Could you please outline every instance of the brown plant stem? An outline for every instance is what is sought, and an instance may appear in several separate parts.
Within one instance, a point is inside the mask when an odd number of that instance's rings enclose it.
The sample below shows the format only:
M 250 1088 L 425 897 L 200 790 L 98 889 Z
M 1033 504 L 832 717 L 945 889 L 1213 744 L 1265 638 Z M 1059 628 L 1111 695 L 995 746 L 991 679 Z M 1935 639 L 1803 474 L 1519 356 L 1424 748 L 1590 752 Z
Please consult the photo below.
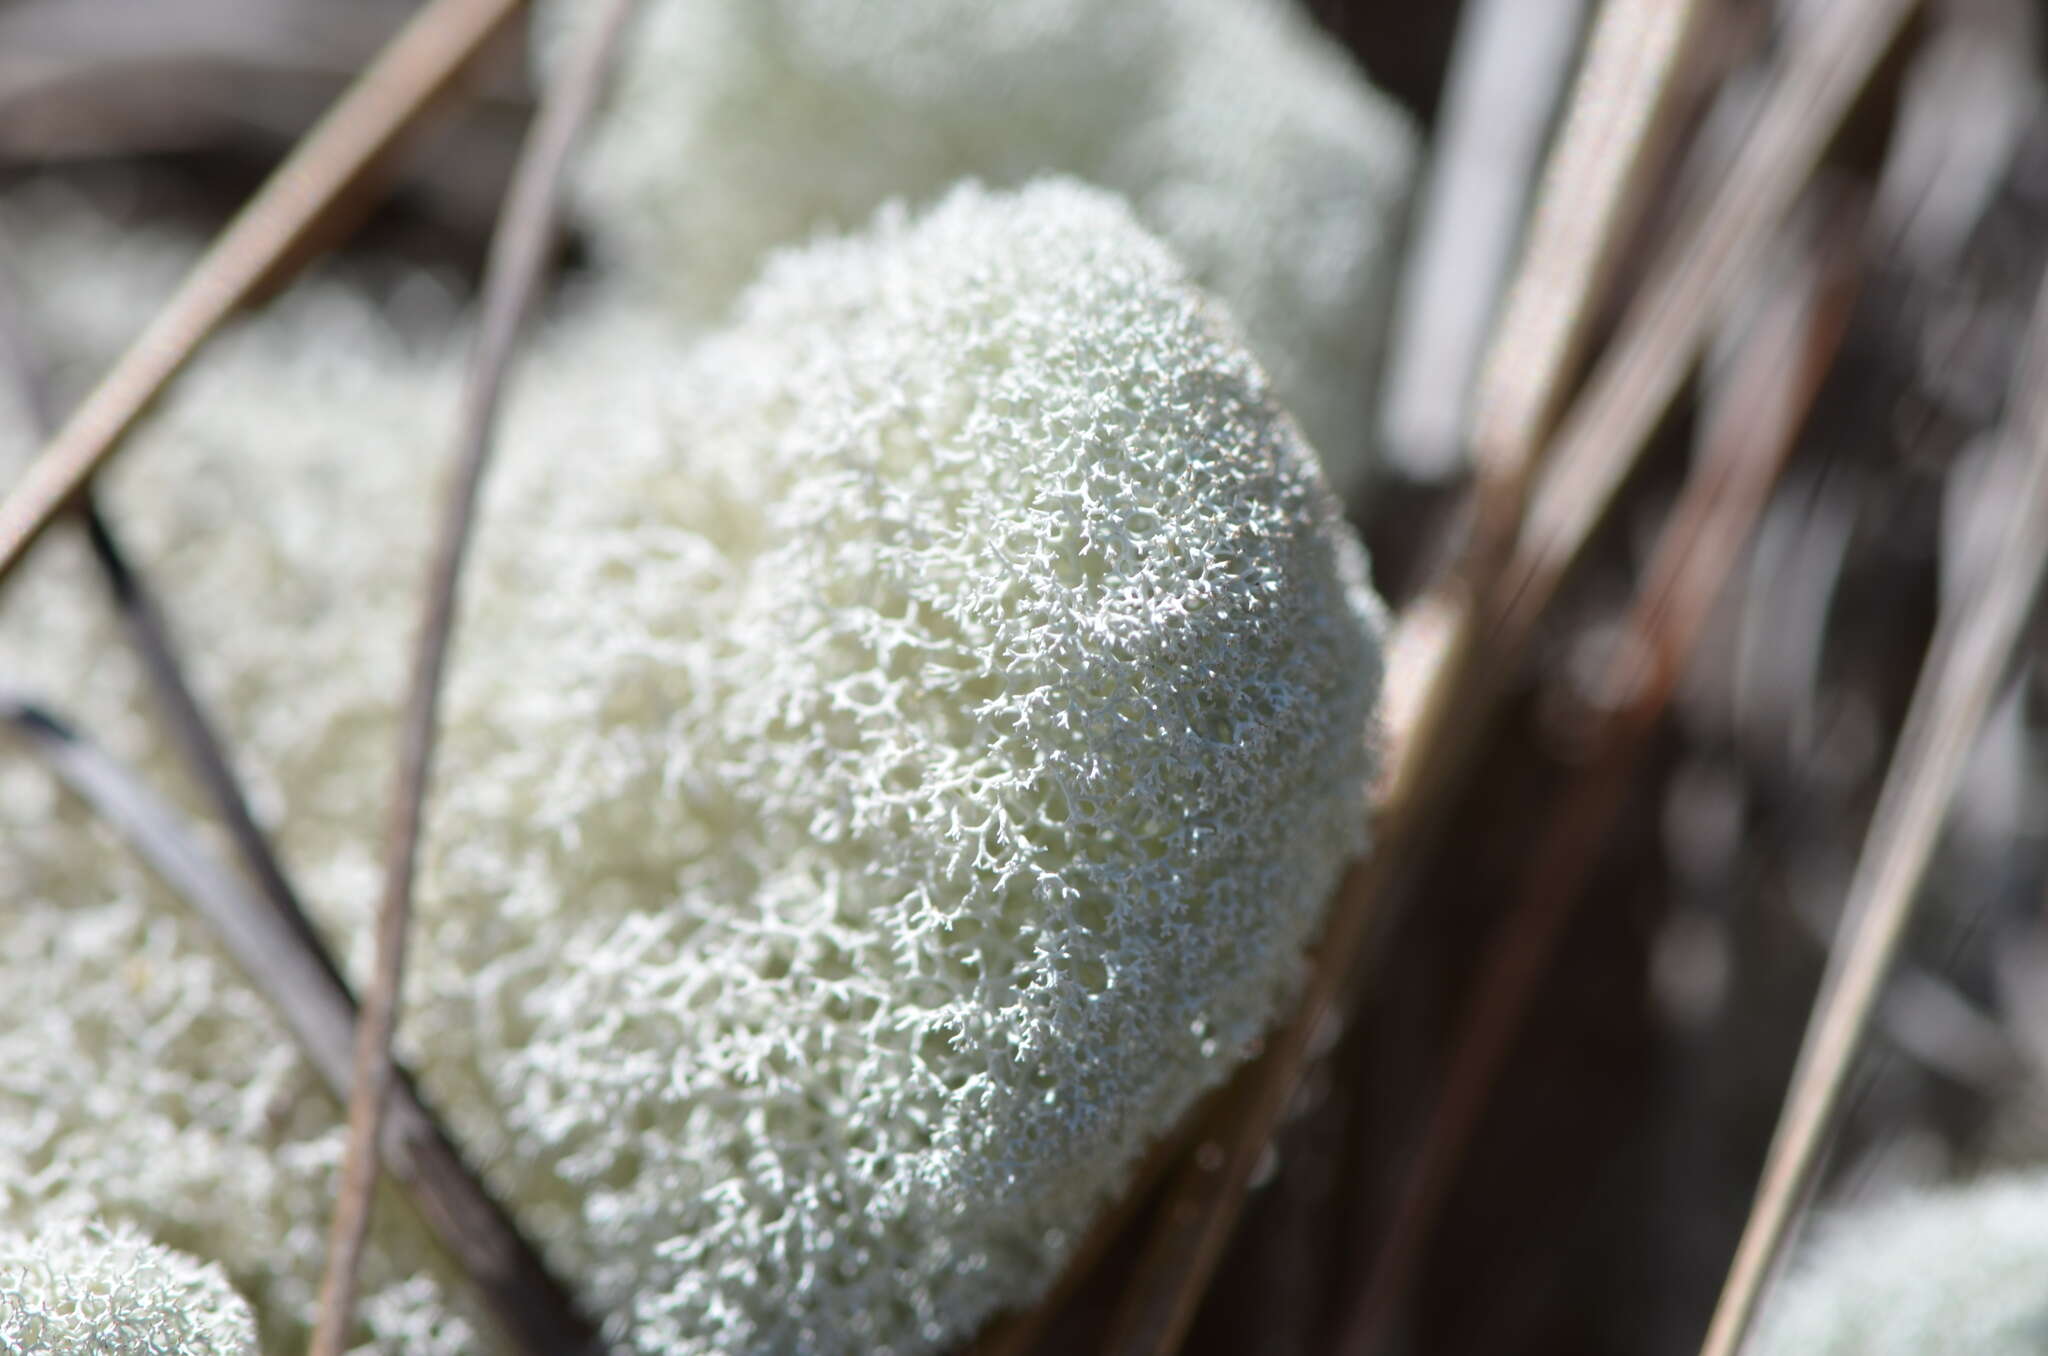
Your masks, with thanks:
M 1766 1279 L 1814 1171 L 1929 863 L 1973 741 L 2000 686 L 2048 562 L 2048 279 L 2044 279 L 2009 391 L 2003 450 L 2025 462 L 1986 584 L 1941 614 L 1850 885 L 1827 979 L 1811 1017 L 1754 1202 L 1701 1350 L 1703 1356 L 1734 1356 L 1749 1326 Z
M 379 1135 L 393 1078 L 390 1048 L 400 994 L 420 831 L 431 774 L 440 693 L 457 609 L 459 577 L 490 452 L 503 382 L 540 284 L 557 229 L 559 188 L 570 150 L 597 101 L 613 49 L 633 8 L 633 0 L 607 0 L 577 33 L 558 77 L 544 95 L 521 153 L 485 271 L 482 320 L 459 418 L 454 469 L 428 579 L 426 605 L 403 715 L 383 893 L 377 919 L 375 968 L 356 1035 L 348 1136 L 311 1356 L 340 1356 L 352 1324 L 359 1272 L 374 1203 Z
M 1674 395 L 1724 301 L 1750 272 L 1765 241 L 1810 177 L 1830 137 L 1915 8 L 1915 0 L 1837 0 L 1796 44 L 1733 163 L 1716 187 L 1698 224 L 1659 253 L 1649 285 L 1632 300 L 1617 336 L 1560 426 L 1504 568 L 1490 569 L 1500 515 L 1521 504 L 1519 452 L 1507 457 L 1503 490 L 1489 492 L 1483 468 L 1474 546 L 1465 563 L 1395 634 L 1389 672 L 1413 675 L 1389 697 L 1389 754 L 1375 852 L 1345 879 L 1296 1014 L 1268 1043 L 1257 1090 L 1222 1136 L 1229 1148 L 1215 1171 L 1190 1164 L 1176 1178 L 1111 1334 L 1115 1351 L 1167 1356 L 1179 1349 L 1240 1211 L 1253 1172 L 1303 1070 L 1313 1034 L 1334 1009 L 1386 891 L 1407 872 L 1546 608 Z
M 41 706 L 0 688 L 0 724 L 90 808 L 206 922 L 240 970 L 277 1011 L 310 1065 L 339 1102 L 348 1100 L 356 1002 L 324 949 L 308 947 L 291 923 L 235 873 L 215 864 L 171 809 L 124 767 Z M 389 1169 L 468 1278 L 513 1349 L 528 1353 L 584 1352 L 595 1348 L 594 1330 L 503 1209 L 482 1186 L 402 1069 L 396 1073 L 380 1146 Z
M 1400 1305 L 1537 988 L 1586 885 L 1609 827 L 1625 801 L 1642 749 L 1667 707 L 1711 608 L 1751 534 L 1847 329 L 1859 257 L 1860 213 L 1828 230 L 1803 263 L 1802 274 L 1757 327 L 1705 432 L 1697 465 L 1670 516 L 1600 686 L 1600 697 L 1618 701 L 1591 737 L 1592 762 L 1544 827 L 1518 903 L 1494 934 L 1468 1004 L 1443 1086 L 1404 1182 L 1404 1191 L 1337 1349 L 1347 1356 L 1366 1356 L 1384 1350 Z
M 279 263 L 315 228 L 348 186 L 418 118 L 492 34 L 519 9 L 519 0 L 432 0 L 400 32 L 218 237 L 161 311 L 74 412 L 0 504 L 0 584 L 61 512 L 75 502 L 93 475 L 209 336 L 266 281 Z

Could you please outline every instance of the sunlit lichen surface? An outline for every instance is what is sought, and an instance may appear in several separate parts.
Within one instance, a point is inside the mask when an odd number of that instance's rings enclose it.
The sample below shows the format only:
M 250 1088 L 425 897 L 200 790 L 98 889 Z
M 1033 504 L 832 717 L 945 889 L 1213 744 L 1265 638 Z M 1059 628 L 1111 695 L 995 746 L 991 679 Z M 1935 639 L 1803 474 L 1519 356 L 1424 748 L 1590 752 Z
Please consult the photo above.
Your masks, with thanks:
M 227 1284 L 218 1268 L 157 1246 L 127 1227 L 110 1229 L 70 1221 L 30 1235 L 0 1231 L 0 1350 L 15 1356 L 256 1356 L 255 1327 L 248 1307 Z
M 585 223 L 611 263 L 661 294 L 688 323 L 717 319 L 769 249 L 861 223 L 887 199 L 929 203 L 960 177 L 1011 185 L 1051 171 L 1114 189 L 1238 315 L 1283 404 L 1299 417 L 1341 492 L 1365 476 L 1372 382 L 1415 149 L 1409 121 L 1295 5 L 1269 0 L 1019 0 L 909 0 L 851 6 L 838 0 L 648 0 L 625 47 L 612 96 L 576 177 Z M 544 36 L 588 8 L 559 2 L 542 8 Z
M 1965 1187 L 1920 1193 L 1822 1218 L 1813 1245 L 1797 1256 L 1767 1308 L 1748 1356 L 2038 1356 L 2048 1350 L 2048 1210 L 2048 1175 L 2033 1173 L 1989 1178 Z
M 1340 866 L 1362 843 L 1380 628 L 1359 549 L 1302 440 L 1227 320 L 1113 198 L 1057 180 L 1009 194 L 962 188 L 924 217 L 886 210 L 865 235 L 778 257 L 724 330 L 686 351 L 602 301 L 561 320 L 529 362 L 471 580 L 410 974 L 405 1041 L 428 1089 L 554 1258 L 645 1352 L 932 1352 L 1039 1290 L 1147 1142 L 1229 1069 L 1286 998 Z M 362 957 L 392 722 L 449 397 L 446 361 L 378 333 L 361 304 L 317 294 L 231 338 L 125 456 L 112 501 L 176 606 L 200 670 L 316 907 Z M 8 1217 L 107 1212 L 224 1265 L 283 1333 L 308 1314 L 340 1132 L 258 999 L 35 768 L 0 762 L 0 1200 Z M 154 774 L 168 765 L 78 559 L 50 552 L 0 611 L 0 656 Z M 387 1210 L 365 1319 L 390 1350 L 461 1349 L 467 1332 L 402 1213 Z

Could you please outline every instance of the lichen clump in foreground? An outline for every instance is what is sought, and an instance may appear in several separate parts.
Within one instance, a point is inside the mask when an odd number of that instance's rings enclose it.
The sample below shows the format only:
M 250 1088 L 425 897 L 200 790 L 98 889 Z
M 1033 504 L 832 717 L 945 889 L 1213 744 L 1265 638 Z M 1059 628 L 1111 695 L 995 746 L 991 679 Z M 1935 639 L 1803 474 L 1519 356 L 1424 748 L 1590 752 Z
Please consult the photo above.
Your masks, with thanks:
M 722 332 L 684 354 L 586 314 L 545 342 L 506 425 L 503 476 L 470 590 L 417 934 L 408 1018 L 425 1082 L 561 1266 L 649 1352 L 931 1352 L 1039 1290 L 1146 1144 L 1231 1067 L 1286 1000 L 1341 864 L 1361 846 L 1381 638 L 1361 552 L 1298 434 L 1226 321 L 1112 197 L 1052 181 L 1010 194 L 963 188 L 920 220 L 886 211 L 866 235 L 779 257 Z M 275 634 L 220 659 L 242 699 L 227 712 L 314 857 L 375 840 L 376 759 L 315 757 L 388 740 L 390 686 L 362 684 L 356 709 L 294 706 L 294 646 Z M 224 414 L 180 404 L 132 454 L 124 510 L 204 531 L 208 504 L 233 503 L 239 535 L 275 533 L 321 489 L 339 534 L 407 516 L 355 498 L 354 460 L 423 461 L 415 447 L 368 447 L 341 427 L 284 473 L 271 446 L 214 459 L 197 485 L 177 441 L 219 431 Z M 328 566 L 296 529 L 251 577 L 216 577 L 211 552 L 175 552 L 174 597 L 229 597 L 256 587 L 318 593 L 330 666 L 351 641 L 383 656 L 416 585 L 411 549 L 346 549 L 347 587 L 308 584 Z M 372 1310 L 391 1332 L 431 1332 L 443 1302 L 427 1286 Z M 250 1075 L 175 1046 L 199 1099 Z M 91 1111 L 83 1099 L 44 1111 L 56 1139 Z M 298 1147 L 301 1162 L 331 1162 L 332 1134 Z M 362 872 L 313 862 L 309 876 L 330 886 Z
M 151 1243 L 131 1230 L 74 1222 L 48 1227 L 32 1235 L 0 1231 L 0 1351 L 22 1356 L 255 1356 L 255 1330 L 248 1306 L 230 1288 L 218 1269 Z
M 2048 1346 L 2048 1175 L 2036 1172 L 1988 1178 L 1966 1187 L 1915 1194 L 1822 1219 L 1816 1244 L 1796 1260 L 1768 1305 L 1749 1356 L 2039 1356 Z

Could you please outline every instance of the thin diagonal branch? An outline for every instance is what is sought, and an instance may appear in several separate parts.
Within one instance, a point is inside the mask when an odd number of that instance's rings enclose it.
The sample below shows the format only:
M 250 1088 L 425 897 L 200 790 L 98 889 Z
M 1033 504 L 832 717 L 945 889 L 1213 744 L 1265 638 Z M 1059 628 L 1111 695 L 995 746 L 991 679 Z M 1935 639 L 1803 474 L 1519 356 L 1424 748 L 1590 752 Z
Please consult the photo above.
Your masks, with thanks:
M 211 928 L 235 963 L 280 1016 L 316 1073 L 339 1102 L 348 1100 L 356 1003 L 325 950 L 307 946 L 285 916 L 252 891 L 243 877 L 214 863 L 173 810 L 144 786 L 131 772 L 39 705 L 0 688 L 0 725 L 106 822 Z M 514 1349 L 533 1355 L 594 1351 L 595 1332 L 499 1204 L 485 1191 L 405 1072 L 396 1072 L 379 1147 L 387 1166 L 471 1281 Z
M 420 829 L 431 775 L 439 699 L 458 603 L 459 576 L 490 451 L 503 381 L 532 305 L 556 234 L 560 183 L 572 146 L 598 100 L 610 59 L 634 0 L 607 0 L 578 30 L 560 74 L 545 94 L 521 152 L 486 267 L 481 326 L 460 415 L 454 473 L 427 585 L 426 606 L 403 716 L 384 885 L 377 923 L 376 965 L 357 1036 L 348 1141 L 332 1229 L 312 1356 L 340 1356 L 353 1316 L 358 1274 L 374 1201 L 377 1144 L 392 1074 L 390 1047 L 399 1000 Z
M 1986 586 L 1966 595 L 1940 618 L 1849 889 L 1830 977 L 1809 1025 L 1751 1213 L 1702 1348 L 1702 1356 L 1733 1356 L 1748 1327 L 1763 1285 L 1808 1182 L 1905 928 L 1976 734 L 1999 689 L 2048 561 L 2048 280 L 2044 280 L 2011 390 L 2004 453 L 2027 460 Z
M 1627 239 L 1643 189 L 1667 158 L 1690 42 L 1707 24 L 1713 7 L 1702 0 L 1607 0 L 1598 14 L 1559 137 L 1547 165 L 1524 251 L 1475 392 L 1471 433 L 1476 474 L 1471 535 L 1459 559 L 1420 604 L 1422 625 L 1404 625 L 1396 636 L 1392 665 L 1419 680 L 1408 685 L 1413 707 L 1389 711 L 1395 736 L 1388 798 L 1414 807 L 1413 820 L 1426 826 L 1448 796 L 1486 724 L 1496 682 L 1513 670 L 1522 637 L 1489 636 L 1505 584 L 1523 571 L 1518 549 L 1535 479 L 1550 481 L 1567 469 L 1545 464 L 1594 312 Z M 1624 428 L 1604 450 L 1625 466 L 1640 454 L 1649 430 Z M 1691 245 L 1674 240 L 1659 260 L 1663 272 L 1680 271 Z M 1646 304 L 1639 298 L 1629 312 L 1639 333 Z M 1387 826 L 1380 841 L 1402 843 Z M 1597 514 L 1576 525 L 1588 535 Z
M 1492 532 L 1512 533 L 1528 478 L 1557 417 L 1596 306 L 1646 180 L 1663 159 L 1688 41 L 1699 30 L 1710 7 L 1702 0 L 1608 0 L 1598 12 L 1574 86 L 1572 100 L 1546 168 L 1515 281 L 1506 294 L 1474 398 L 1469 430 L 1479 477 L 1481 538 Z
M 1184 1166 L 1168 1184 L 1168 1195 L 1112 1329 L 1114 1350 L 1163 1356 L 1178 1350 L 1233 1229 L 1254 1172 L 1373 922 L 1377 902 L 1406 867 L 1428 808 L 1442 795 L 1467 722 L 1452 715 L 1455 693 L 1469 684 L 1484 616 L 1479 605 L 1512 545 L 1527 482 L 1563 391 L 1592 303 L 1622 238 L 1630 187 L 1644 177 L 1660 143 L 1685 40 L 1705 7 L 1696 0 L 1608 0 L 1596 21 L 1559 138 L 1545 168 L 1530 244 L 1524 249 L 1476 395 L 1477 512 L 1472 540 L 1450 575 L 1407 616 L 1391 639 L 1387 683 L 1387 757 L 1372 856 L 1345 874 L 1299 1009 L 1275 1034 L 1215 1133 L 1223 1155 Z
M 1459 1040 L 1390 1225 L 1338 1349 L 1348 1356 L 1366 1356 L 1384 1349 L 1402 1300 L 1537 988 L 1626 796 L 1644 744 L 1660 721 L 1717 598 L 1766 504 L 1847 329 L 1860 257 L 1861 212 L 1851 212 L 1810 245 L 1799 276 L 1753 333 L 1704 432 L 1698 462 L 1670 516 L 1638 592 L 1600 691 L 1618 702 L 1591 741 L 1598 750 L 1542 831 L 1516 907 L 1495 932 L 1460 1026 Z
M 140 659 L 163 721 L 268 904 L 292 927 L 310 952 L 332 971 L 332 961 L 264 831 L 258 826 L 224 745 L 189 682 L 168 619 L 143 575 L 134 567 L 89 487 L 80 499 L 79 517 L 125 636 Z M 11 242 L 0 232 L 0 349 L 20 389 L 38 433 L 47 436 L 58 420 L 45 351 L 31 330 L 27 308 L 13 267 Z
M 329 114 L 314 128 L 215 241 L 161 312 L 73 414 L 0 504 L 0 584 L 63 509 L 75 502 L 91 477 L 207 338 L 309 233 L 350 183 L 409 127 L 487 40 L 519 9 L 519 0 L 433 0 L 398 34 Z
M 1589 6 L 1586 0 L 1474 0 L 1462 9 L 1424 181 L 1420 188 L 1388 340 L 1379 438 L 1388 461 L 1418 480 L 1448 477 L 1460 466 L 1470 426 L 1470 400 L 1494 323 L 1501 319 L 1502 295 L 1526 222 L 1552 116 L 1562 104 Z M 1656 86 L 1655 60 L 1630 62 L 1623 71 L 1646 86 Z M 1596 195 L 1575 201 L 1581 216 L 1600 216 Z M 1656 0 L 1653 17 L 1684 11 L 1689 6 Z M 1602 30 L 1612 29 L 1610 6 Z
M 165 808 L 133 776 L 40 709 L 15 699 L 5 717 L 68 785 L 128 839 L 140 855 L 222 936 L 244 973 L 284 1017 L 300 1046 L 338 1101 L 348 1102 L 348 1051 L 356 1018 L 356 1001 L 252 813 L 221 742 L 186 678 L 166 619 L 141 574 L 132 567 L 88 489 L 79 507 L 84 528 L 128 639 L 137 651 L 170 732 L 224 823 L 257 890 L 212 863 Z M 380 1148 L 395 1177 L 441 1238 L 516 1349 L 533 1352 L 559 1350 L 592 1337 L 572 1298 L 486 1189 L 402 1071 L 396 1075 L 398 1108 Z M 35 420 L 44 428 L 54 422 L 55 402 L 43 349 L 31 332 L 25 306 L 0 237 L 0 346 Z
M 1726 298 L 1734 295 L 1811 175 L 1848 112 L 1917 7 L 1917 0 L 1834 0 L 1796 41 L 1769 96 L 1693 231 L 1660 257 L 1602 361 L 1555 436 L 1549 472 L 1527 507 L 1498 630 L 1512 641 L 1525 634 L 1550 600 L 1633 464 L 1633 457 L 1677 394 Z
M 1489 517 L 1518 504 L 1524 452 L 1509 450 L 1500 492 L 1480 491 L 1481 519 L 1465 567 L 1398 629 L 1390 651 L 1388 753 L 1374 853 L 1345 877 L 1297 1012 L 1272 1038 L 1237 1120 L 1219 1133 L 1226 1150 L 1220 1166 L 1187 1165 L 1170 1186 L 1166 1206 L 1112 1331 L 1117 1351 L 1163 1356 L 1178 1350 L 1242 1207 L 1250 1180 L 1306 1065 L 1314 1034 L 1332 1011 L 1370 931 L 1380 898 L 1404 876 L 1539 619 L 1674 395 L 1724 297 L 1750 273 L 1759 250 L 1817 166 L 1819 155 L 1916 6 L 1916 0 L 1840 0 L 1805 34 L 1779 74 L 1758 121 L 1695 228 L 1661 250 L 1649 287 L 1633 299 L 1616 340 L 1564 421 L 1522 519 L 1513 557 L 1496 573 L 1491 567 Z M 1592 287 L 1597 271 L 1578 270 L 1576 287 Z M 1522 407 L 1540 415 L 1547 389 Z M 1651 134 L 1655 119 L 1639 124 L 1637 137 Z
M 133 566 L 88 490 L 80 511 L 91 550 L 114 604 L 124 634 L 140 659 L 164 723 L 211 807 L 226 828 L 240 858 L 266 903 L 299 937 L 301 946 L 331 970 L 334 963 L 265 833 L 255 819 L 220 737 L 188 681 L 168 621 L 145 579 Z

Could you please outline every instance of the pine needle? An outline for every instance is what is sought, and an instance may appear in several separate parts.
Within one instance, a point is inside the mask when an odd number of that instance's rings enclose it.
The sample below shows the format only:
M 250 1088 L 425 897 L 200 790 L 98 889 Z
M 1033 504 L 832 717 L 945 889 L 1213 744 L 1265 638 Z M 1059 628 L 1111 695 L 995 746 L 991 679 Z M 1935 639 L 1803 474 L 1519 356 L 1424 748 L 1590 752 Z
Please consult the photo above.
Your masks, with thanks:
M 1916 6 L 1915 0 L 1839 0 L 1803 36 L 1776 81 L 1758 120 L 1696 227 L 1661 251 L 1650 285 L 1633 299 L 1616 339 L 1561 426 L 1507 563 L 1497 576 L 1490 568 L 1493 537 L 1534 454 L 1533 445 L 1507 443 L 1496 490 L 1488 490 L 1484 453 L 1475 544 L 1463 570 L 1396 636 L 1389 672 L 1407 673 L 1416 695 L 1390 728 L 1376 851 L 1345 879 L 1297 1014 L 1273 1038 L 1239 1120 L 1223 1129 L 1220 1165 L 1190 1165 L 1175 1179 L 1113 1330 L 1116 1350 L 1165 1356 L 1178 1350 L 1244 1203 L 1249 1182 L 1306 1065 L 1313 1034 L 1332 1012 L 1384 892 L 1406 870 L 1533 630 L 1679 386 L 1726 297 L 1749 275 L 1770 231 L 1780 224 L 1834 132 Z M 1581 270 L 1579 286 L 1591 287 L 1599 270 Z M 1637 123 L 1637 137 L 1651 135 L 1655 119 Z M 1559 313 L 1577 315 L 1579 305 L 1565 299 Z
M 1338 1349 L 1352 1356 L 1383 1350 L 1415 1269 L 1546 969 L 1628 792 L 1643 748 L 1665 712 L 1717 598 L 1755 528 L 1847 329 L 1857 273 L 1862 212 L 1849 212 L 1809 246 L 1793 285 L 1779 293 L 1747 344 L 1702 437 L 1697 463 L 1666 523 L 1599 689 L 1600 699 L 1615 703 L 1589 742 L 1595 750 L 1540 834 L 1515 909 L 1496 927 L 1461 1023 L 1458 1041 L 1393 1217 Z
M 418 118 L 485 42 L 520 8 L 519 0 L 433 0 L 407 24 L 322 121 L 305 138 L 207 250 L 157 317 L 96 386 L 0 503 L 0 584 L 59 514 L 72 504 L 145 412 L 210 336 L 320 223 L 348 186 Z
M 454 473 L 428 579 L 425 612 L 402 720 L 397 786 L 393 802 L 384 888 L 377 921 L 375 967 L 357 1034 L 347 1143 L 321 1294 L 320 1315 L 310 1349 L 314 1356 L 340 1356 L 352 1325 L 359 1271 L 375 1196 L 378 1139 L 393 1076 L 390 1049 L 400 992 L 420 829 L 432 766 L 440 689 L 452 638 L 460 571 L 491 446 L 502 386 L 539 286 L 557 230 L 559 187 L 571 148 L 598 99 L 613 49 L 632 10 L 633 0 L 608 0 L 577 36 L 556 81 L 543 98 L 515 170 L 485 272 L 482 321 L 458 424 Z
M 1848 891 L 1830 974 L 1807 1030 L 1754 1203 L 1701 1351 L 1703 1356 L 1733 1356 L 1748 1328 L 1766 1279 L 1810 1179 L 1917 896 L 1973 742 L 2002 682 L 2048 561 L 2048 280 L 2044 280 L 2010 391 L 2003 454 L 2027 459 L 1986 585 L 1970 592 L 1941 616 Z
M 348 1100 L 356 1003 L 324 948 L 308 945 L 287 917 L 250 889 L 242 877 L 214 863 L 174 811 L 123 766 L 42 706 L 0 689 L 0 724 L 106 823 L 216 934 L 230 958 L 279 1014 L 312 1068 L 338 1100 Z M 404 1071 L 395 1074 L 380 1149 L 393 1174 L 476 1288 L 483 1302 L 515 1349 L 533 1354 L 592 1350 L 592 1331 L 564 1289 L 461 1156 Z

